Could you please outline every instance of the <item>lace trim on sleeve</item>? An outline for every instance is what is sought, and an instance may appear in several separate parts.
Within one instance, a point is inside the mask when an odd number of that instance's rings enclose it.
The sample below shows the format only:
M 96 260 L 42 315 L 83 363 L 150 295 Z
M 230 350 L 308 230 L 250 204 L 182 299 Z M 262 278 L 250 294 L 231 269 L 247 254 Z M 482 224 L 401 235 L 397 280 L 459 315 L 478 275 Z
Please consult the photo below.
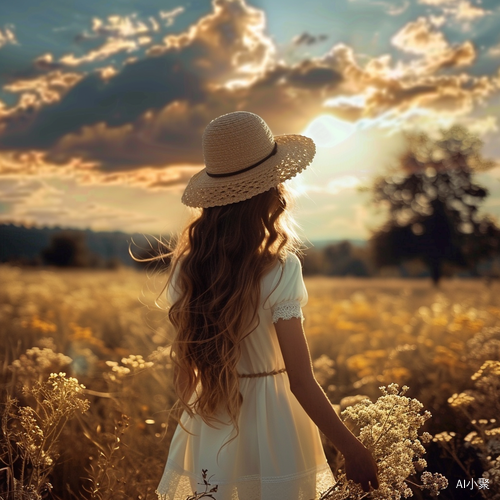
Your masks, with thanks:
M 304 319 L 299 301 L 287 301 L 280 303 L 275 307 L 272 318 L 273 323 L 275 323 L 280 319 L 287 320 L 293 318 L 297 318 Z

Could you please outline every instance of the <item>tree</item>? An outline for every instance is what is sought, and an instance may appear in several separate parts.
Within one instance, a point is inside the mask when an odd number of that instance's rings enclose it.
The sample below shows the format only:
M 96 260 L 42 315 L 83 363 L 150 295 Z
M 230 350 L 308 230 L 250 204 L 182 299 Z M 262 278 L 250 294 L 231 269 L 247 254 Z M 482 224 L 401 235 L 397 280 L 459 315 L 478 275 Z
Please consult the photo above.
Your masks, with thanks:
M 461 126 L 456 125 L 447 130 L 441 130 L 439 138 L 433 138 L 425 133 L 406 133 L 407 147 L 387 176 L 377 177 L 371 188 L 361 188 L 362 191 L 372 190 L 372 204 L 389 208 L 389 219 L 380 230 L 372 231 L 370 246 L 375 266 L 398 265 L 406 259 L 421 258 L 429 268 L 433 282 L 437 286 L 442 275 L 442 263 L 447 261 L 460 267 L 475 270 L 479 261 L 499 252 L 500 232 L 493 220 L 487 216 L 481 218 L 478 214 L 478 206 L 488 194 L 487 189 L 474 183 L 472 177 L 475 172 L 486 171 L 496 165 L 493 161 L 483 158 L 481 154 L 482 141 Z
M 77 231 L 65 230 L 54 234 L 52 234 L 49 246 L 40 252 L 45 264 L 61 267 L 96 267 L 99 263 L 99 257 L 91 253 L 87 246 L 84 233 Z
M 358 276 L 368 276 L 369 272 L 367 267 L 358 254 L 357 256 L 352 244 L 347 239 L 337 244 L 331 244 L 325 247 L 323 251 L 325 266 L 324 273 L 331 276 L 347 276 L 351 275 Z

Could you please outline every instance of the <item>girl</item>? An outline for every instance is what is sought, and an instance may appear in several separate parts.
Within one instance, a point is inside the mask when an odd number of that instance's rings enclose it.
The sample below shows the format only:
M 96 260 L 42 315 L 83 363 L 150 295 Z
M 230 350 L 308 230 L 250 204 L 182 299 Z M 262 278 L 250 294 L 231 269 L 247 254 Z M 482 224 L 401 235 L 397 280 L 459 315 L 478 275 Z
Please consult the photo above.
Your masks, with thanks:
M 290 198 L 283 182 L 303 170 L 314 159 L 315 147 L 311 139 L 298 135 L 273 136 L 266 123 L 257 115 L 247 112 L 233 112 L 215 119 L 206 128 L 203 137 L 204 169 L 192 177 L 182 197 L 184 205 L 203 208 L 201 213 L 183 232 L 172 254 L 172 270 L 166 286 L 170 320 L 177 331 L 171 352 L 178 407 L 184 410 L 172 440 L 164 473 L 157 490 L 160 500 L 184 500 L 195 492 L 204 490 L 201 472 L 206 469 L 215 500 L 315 500 L 335 482 L 323 451 L 318 428 L 329 438 L 345 457 L 347 477 L 362 484 L 364 491 L 378 487 L 377 467 L 370 453 L 342 423 L 314 376 L 309 352 L 302 325 L 302 308 L 308 300 L 297 255 L 300 243 L 290 224 L 289 212 Z

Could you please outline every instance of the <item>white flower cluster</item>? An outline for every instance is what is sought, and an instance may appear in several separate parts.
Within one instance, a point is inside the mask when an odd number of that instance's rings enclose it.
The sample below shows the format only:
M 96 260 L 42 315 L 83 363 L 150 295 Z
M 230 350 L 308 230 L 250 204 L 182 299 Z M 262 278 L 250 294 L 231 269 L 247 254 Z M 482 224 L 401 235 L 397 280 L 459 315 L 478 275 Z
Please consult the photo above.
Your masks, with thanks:
M 455 432 L 450 432 L 444 431 L 442 432 L 434 435 L 433 440 L 435 442 L 448 442 L 452 441 L 456 434 Z
M 470 394 L 466 392 L 463 392 L 459 393 L 455 393 L 449 398 L 448 399 L 448 403 L 453 407 L 466 406 L 472 404 L 475 400 L 475 398 Z
M 491 467 L 482 474 L 482 477 L 489 479 L 489 483 L 496 485 L 500 484 L 500 456 L 497 457 L 497 458 L 491 461 Z
M 13 371 L 23 380 L 36 379 L 45 378 L 49 373 L 58 371 L 72 362 L 72 358 L 61 353 L 56 353 L 50 348 L 44 348 L 34 347 L 29 349 L 8 367 Z
M 426 471 L 421 474 L 421 480 L 423 484 L 423 489 L 427 489 L 430 490 L 431 496 L 436 496 L 440 494 L 440 490 L 444 489 L 448 487 L 448 481 L 446 477 L 438 473 L 431 473 Z
M 487 360 L 500 359 L 500 327 L 496 326 L 491 327 L 485 327 L 473 337 L 467 341 L 466 352 L 466 358 L 471 362 L 483 361 Z
M 69 418 L 77 411 L 83 413 L 89 409 L 89 401 L 81 397 L 85 386 L 79 383 L 77 379 L 73 377 L 67 377 L 63 371 L 58 373 L 51 373 L 46 383 L 35 382 L 32 388 L 25 387 L 24 391 L 35 398 L 44 408 L 47 414 L 53 413 L 63 417 Z
M 154 361 L 145 361 L 142 355 L 128 355 L 130 356 L 121 359 L 121 366 L 118 362 L 112 361 L 106 361 L 107 366 L 111 367 L 113 373 L 108 373 L 107 376 L 110 380 L 114 381 L 118 381 L 126 376 L 135 374 L 138 372 L 151 367 L 154 365 Z
M 493 498 L 500 498 L 500 429 L 497 422 L 497 417 L 500 406 L 500 361 L 493 359 L 486 359 L 471 377 L 474 382 L 474 387 L 458 394 L 453 394 L 448 400 L 450 406 L 459 411 L 467 418 L 475 429 L 464 436 L 460 436 L 466 448 L 474 450 L 482 464 L 484 471 L 482 477 L 489 480 L 489 491 Z M 492 328 L 483 330 L 479 335 L 475 346 L 476 354 L 468 358 L 477 361 L 481 357 L 478 353 L 494 353 L 499 346 L 496 337 L 500 330 Z M 445 437 L 448 434 L 455 438 L 456 434 L 443 432 L 434 436 L 434 441 L 439 441 L 441 446 L 456 460 L 455 449 L 456 441 Z M 484 347 L 488 343 L 486 351 Z
M 374 404 L 367 398 L 343 411 L 342 418 L 360 429 L 359 440 L 371 451 L 379 469 L 379 488 L 371 492 L 371 498 L 383 500 L 407 498 L 414 495 L 408 484 L 407 479 L 428 465 L 422 457 L 426 452 L 421 442 L 429 442 L 432 437 L 428 433 L 418 436 L 419 428 L 431 417 L 430 411 L 423 411 L 423 406 L 418 400 L 405 397 L 408 387 L 404 385 L 400 391 L 398 383 L 380 387 L 383 394 Z M 342 470 L 338 478 L 338 495 L 349 489 L 349 498 L 360 499 L 365 495 L 360 486 L 346 479 L 345 474 Z M 428 482 L 419 487 L 438 491 L 448 485 L 445 477 L 428 473 L 425 477 Z M 434 478 L 432 483 L 429 479 L 429 475 Z
M 150 362 L 153 362 L 156 367 L 163 367 L 167 369 L 170 369 L 172 365 L 170 356 L 171 350 L 171 346 L 159 346 L 150 354 L 148 358 Z
M 2 418 L 2 430 L 5 436 L 2 446 L 7 451 L 4 455 L 4 463 L 14 476 L 15 491 L 26 491 L 26 486 L 34 486 L 33 493 L 29 498 L 43 498 L 38 495 L 41 491 L 51 487 L 47 479 L 59 456 L 59 449 L 58 440 L 62 429 L 70 418 L 74 416 L 76 412 L 86 412 L 89 407 L 89 402 L 81 397 L 84 387 L 75 378 L 67 377 L 64 372 L 50 374 L 49 378 L 45 382 L 35 381 L 32 386 L 27 385 L 23 387 L 23 394 L 34 401 L 32 406 L 20 406 L 18 401 L 8 397 L 5 406 L 5 412 Z M 23 459 L 18 461 L 19 455 Z

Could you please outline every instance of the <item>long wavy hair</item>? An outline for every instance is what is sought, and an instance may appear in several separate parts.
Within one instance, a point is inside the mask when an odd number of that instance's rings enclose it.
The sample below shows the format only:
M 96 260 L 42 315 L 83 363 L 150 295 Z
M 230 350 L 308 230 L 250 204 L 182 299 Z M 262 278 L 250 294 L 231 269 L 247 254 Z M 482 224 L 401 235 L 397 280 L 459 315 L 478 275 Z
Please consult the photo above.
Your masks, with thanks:
M 287 252 L 302 254 L 302 245 L 294 229 L 295 224 L 289 212 L 294 198 L 291 190 L 282 183 L 278 186 L 244 201 L 227 205 L 202 209 L 184 229 L 171 253 L 170 273 L 165 287 L 174 285 L 178 298 L 170 307 L 168 316 L 176 332 L 170 354 L 174 369 L 174 389 L 178 399 L 172 410 L 182 408 L 191 416 L 198 415 L 210 426 L 217 422 L 222 422 L 218 416 L 227 414 L 236 431 L 235 439 L 239 432 L 238 419 L 243 399 L 239 389 L 237 365 L 241 355 L 241 341 L 259 325 L 257 311 L 260 299 L 260 279 L 279 261 L 283 263 Z M 177 277 L 172 284 L 174 273 Z

